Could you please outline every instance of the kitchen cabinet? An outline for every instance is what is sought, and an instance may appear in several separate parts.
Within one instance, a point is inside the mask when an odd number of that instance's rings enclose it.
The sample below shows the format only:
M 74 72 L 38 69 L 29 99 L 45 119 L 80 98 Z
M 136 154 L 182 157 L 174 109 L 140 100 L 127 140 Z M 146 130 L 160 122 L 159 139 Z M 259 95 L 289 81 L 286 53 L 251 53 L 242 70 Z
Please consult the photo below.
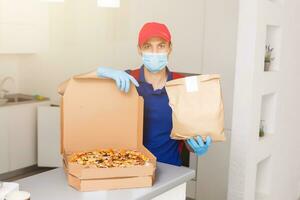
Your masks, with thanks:
M 6 111 L 0 108 L 0 174 L 5 172 L 9 171 L 9 160 L 8 141 L 9 134 L 8 130 L 8 127 L 6 126 L 7 122 L 6 117 L 5 118 Z
M 12 23 L 25 24 L 29 24 L 35 22 L 36 8 L 39 5 L 37 0 L 0 0 L 0 22 L 3 23 Z
M 31 104 L 19 106 L 13 106 L 8 109 L 11 110 L 7 113 L 8 121 L 7 125 L 9 130 L 9 149 L 10 167 L 10 171 L 22 168 L 36 164 L 36 129 L 35 131 L 36 123 L 36 111 L 35 106 L 37 105 Z
M 37 0 L 0 0 L 0 53 L 5 54 L 20 54 L 28 54 L 35 53 L 38 51 L 40 43 L 39 38 L 43 32 L 44 22 L 46 25 L 48 21 L 46 4 Z
M 49 104 L 49 101 L 38 102 L 26 103 L 17 105 L 3 106 L 0 107 L 0 135 L 1 139 L 0 156 L 0 173 L 3 173 L 31 166 L 37 164 L 37 129 L 36 131 L 37 123 L 37 106 L 40 105 Z
M 56 106 L 50 106 L 45 105 L 41 106 L 38 106 L 38 127 L 37 125 L 38 131 L 37 130 L 38 138 L 38 167 L 62 167 L 62 159 L 60 153 L 60 116 L 60 107 Z M 47 145 L 50 143 L 52 145 Z
M 36 53 L 38 48 L 38 45 L 36 39 L 38 37 L 36 27 L 37 26 L 25 24 L 16 24 L 4 23 L 0 23 L 0 53 L 5 54 L 27 54 Z

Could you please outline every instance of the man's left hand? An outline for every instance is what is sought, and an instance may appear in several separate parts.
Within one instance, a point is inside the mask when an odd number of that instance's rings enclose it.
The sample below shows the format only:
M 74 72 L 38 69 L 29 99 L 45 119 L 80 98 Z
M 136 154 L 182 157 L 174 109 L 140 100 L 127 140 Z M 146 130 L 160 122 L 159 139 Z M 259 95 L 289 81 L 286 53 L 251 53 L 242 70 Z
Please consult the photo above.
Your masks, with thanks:
M 204 142 L 202 138 L 203 137 L 197 136 L 197 140 L 196 140 L 193 138 L 188 139 L 187 142 L 197 156 L 199 156 L 203 155 L 207 152 L 210 145 L 211 145 L 212 141 L 211 137 L 209 136 L 206 137 L 206 141 Z

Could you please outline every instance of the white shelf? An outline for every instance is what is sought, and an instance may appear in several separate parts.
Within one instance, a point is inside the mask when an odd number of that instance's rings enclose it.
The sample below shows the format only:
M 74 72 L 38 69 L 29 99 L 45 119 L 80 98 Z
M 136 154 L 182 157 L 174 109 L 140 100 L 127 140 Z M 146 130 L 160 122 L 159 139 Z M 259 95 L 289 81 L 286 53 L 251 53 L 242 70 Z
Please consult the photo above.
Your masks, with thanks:
M 261 92 L 262 92 L 261 95 L 265 95 L 273 93 L 276 93 L 278 91 L 278 87 L 279 89 L 281 83 L 278 81 L 281 75 L 281 74 L 275 71 L 269 71 L 267 72 L 263 72 L 261 76 L 261 85 L 263 86 Z
M 256 179 L 255 199 L 258 200 L 263 200 L 268 199 L 269 194 L 270 190 L 271 178 L 271 170 L 272 172 L 271 163 L 271 156 L 270 156 L 265 159 L 261 161 L 257 164 Z
M 274 135 L 270 134 L 267 133 L 264 137 L 259 138 L 256 148 L 256 155 L 255 153 L 256 158 L 256 162 L 258 163 L 264 160 L 272 155 L 273 143 L 273 141 Z
M 281 37 L 281 30 L 280 26 L 276 25 L 267 25 L 266 28 L 266 36 L 265 45 L 270 45 L 271 48 L 273 48 L 272 54 L 272 58 L 274 58 L 275 59 L 271 62 L 270 69 L 264 71 L 279 71 L 280 67 L 280 55 Z
M 268 94 L 262 95 L 261 101 L 260 114 L 260 121 L 263 121 L 264 131 L 265 133 L 274 134 L 275 130 L 275 121 L 276 109 L 277 101 L 276 103 L 277 98 L 277 94 L 275 93 L 270 93 Z M 259 133 L 259 130 L 258 131 Z

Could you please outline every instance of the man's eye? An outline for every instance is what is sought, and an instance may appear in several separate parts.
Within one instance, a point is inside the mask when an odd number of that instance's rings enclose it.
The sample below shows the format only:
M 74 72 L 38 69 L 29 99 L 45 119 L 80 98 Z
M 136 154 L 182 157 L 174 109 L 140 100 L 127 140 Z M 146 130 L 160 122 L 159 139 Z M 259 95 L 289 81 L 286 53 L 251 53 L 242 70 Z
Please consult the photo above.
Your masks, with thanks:
M 142 48 L 147 49 L 151 47 L 148 45 L 146 45 Z
M 165 44 L 161 44 L 160 43 L 159 48 L 165 48 L 167 46 Z

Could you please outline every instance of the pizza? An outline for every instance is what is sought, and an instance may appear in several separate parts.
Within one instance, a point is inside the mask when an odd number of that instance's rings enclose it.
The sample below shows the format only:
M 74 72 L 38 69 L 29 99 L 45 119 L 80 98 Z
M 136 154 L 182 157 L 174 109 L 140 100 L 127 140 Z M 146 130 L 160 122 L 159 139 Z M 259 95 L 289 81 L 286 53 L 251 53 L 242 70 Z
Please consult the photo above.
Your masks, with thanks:
M 70 162 L 79 164 L 84 166 L 85 167 L 90 167 L 94 166 L 100 168 L 125 167 L 138 166 L 142 166 L 146 164 L 149 160 L 148 156 L 147 158 L 144 154 L 135 150 L 131 150 L 119 149 L 121 150 L 113 149 L 101 149 L 99 150 L 91 151 L 75 153 L 70 156 L 69 159 Z

